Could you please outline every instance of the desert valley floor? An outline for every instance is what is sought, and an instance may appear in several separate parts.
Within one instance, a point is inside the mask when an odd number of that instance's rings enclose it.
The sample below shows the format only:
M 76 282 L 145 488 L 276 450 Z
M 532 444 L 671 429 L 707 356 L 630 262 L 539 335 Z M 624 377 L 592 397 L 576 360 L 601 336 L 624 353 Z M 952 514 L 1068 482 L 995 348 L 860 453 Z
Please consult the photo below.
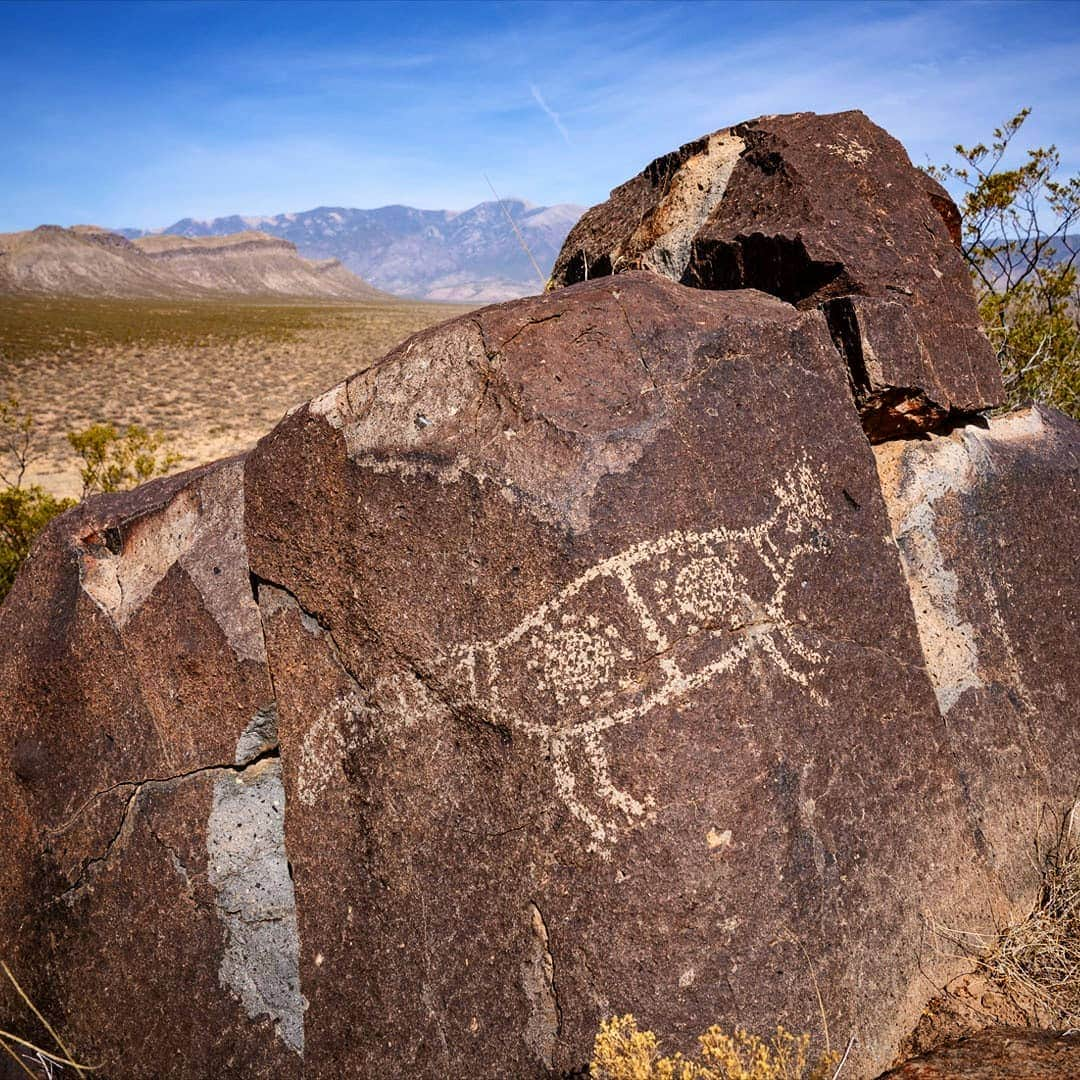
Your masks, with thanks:
M 14 394 L 39 423 L 41 453 L 27 477 L 59 495 L 79 494 L 77 464 L 64 433 L 100 421 L 141 425 L 163 432 L 182 458 L 181 469 L 247 449 L 290 408 L 364 367 L 415 331 L 465 311 L 466 307 L 387 299 L 355 303 L 141 300 L 0 296 L 0 399 Z

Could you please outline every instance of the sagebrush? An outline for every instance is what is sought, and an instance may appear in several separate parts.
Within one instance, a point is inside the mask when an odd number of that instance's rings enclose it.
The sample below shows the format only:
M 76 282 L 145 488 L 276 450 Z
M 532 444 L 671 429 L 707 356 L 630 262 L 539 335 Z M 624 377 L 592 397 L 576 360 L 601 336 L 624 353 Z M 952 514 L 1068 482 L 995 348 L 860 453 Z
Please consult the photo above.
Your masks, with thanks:
M 80 473 L 83 498 L 92 493 L 124 491 L 154 477 L 165 474 L 182 459 L 179 454 L 167 448 L 163 434 L 150 432 L 140 425 L 132 424 L 122 429 L 111 423 L 96 423 L 81 431 L 67 433 L 68 441 L 81 460 Z
M 774 1035 L 766 1040 L 739 1027 L 730 1033 L 715 1025 L 698 1038 L 698 1056 L 689 1058 L 677 1053 L 670 1057 L 662 1055 L 657 1037 L 653 1032 L 639 1029 L 633 1016 L 628 1014 L 604 1021 L 595 1039 L 590 1074 L 593 1080 L 832 1080 L 837 1074 L 842 1056 L 830 1050 L 811 1058 L 809 1034 L 795 1035 L 778 1026 Z

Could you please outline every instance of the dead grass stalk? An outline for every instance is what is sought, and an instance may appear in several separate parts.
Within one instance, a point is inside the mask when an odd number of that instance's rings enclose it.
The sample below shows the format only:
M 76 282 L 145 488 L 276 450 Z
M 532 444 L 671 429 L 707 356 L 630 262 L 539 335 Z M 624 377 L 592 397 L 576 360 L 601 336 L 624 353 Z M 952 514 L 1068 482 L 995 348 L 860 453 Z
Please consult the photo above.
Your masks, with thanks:
M 96 1067 L 82 1064 L 76 1061 L 73 1055 L 57 1032 L 25 992 L 6 962 L 0 961 L 0 967 L 20 998 L 57 1045 L 60 1054 L 53 1053 L 4 1029 L 0 1029 L 0 1046 L 28 1076 L 36 1080 L 35 1075 L 21 1055 L 16 1051 L 16 1047 L 29 1051 L 43 1068 L 48 1076 L 52 1075 L 52 1064 L 73 1068 L 80 1077 L 85 1077 L 86 1072 L 93 1071 Z

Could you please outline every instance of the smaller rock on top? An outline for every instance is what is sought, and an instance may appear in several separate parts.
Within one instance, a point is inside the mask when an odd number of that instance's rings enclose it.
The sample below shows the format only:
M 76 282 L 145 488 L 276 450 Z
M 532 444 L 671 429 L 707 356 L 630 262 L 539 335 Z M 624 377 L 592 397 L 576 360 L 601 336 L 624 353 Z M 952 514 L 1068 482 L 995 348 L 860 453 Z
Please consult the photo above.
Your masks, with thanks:
M 756 288 L 802 308 L 822 307 L 847 368 L 863 424 L 872 441 L 949 427 L 957 418 L 993 407 L 1002 397 L 999 364 L 981 326 L 969 275 L 959 246 L 960 214 L 938 182 L 914 167 L 900 143 L 858 111 L 826 115 L 804 113 L 759 118 L 703 137 L 659 158 L 585 214 L 568 237 L 552 272 L 552 288 L 631 269 L 646 268 L 689 286 L 710 290 Z

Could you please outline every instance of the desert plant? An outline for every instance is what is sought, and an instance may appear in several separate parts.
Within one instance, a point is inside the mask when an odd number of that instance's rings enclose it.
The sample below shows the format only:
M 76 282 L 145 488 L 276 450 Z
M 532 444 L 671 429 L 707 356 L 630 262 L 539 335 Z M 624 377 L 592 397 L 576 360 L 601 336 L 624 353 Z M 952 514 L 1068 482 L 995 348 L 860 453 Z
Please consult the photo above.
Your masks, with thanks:
M 6 597 L 37 536 L 53 518 L 76 504 L 76 500 L 56 497 L 38 484 L 24 485 L 27 467 L 37 455 L 39 426 L 32 413 L 21 408 L 17 399 L 10 398 L 0 403 L 0 602 Z M 111 424 L 98 423 L 78 432 L 68 432 L 68 440 L 83 462 L 80 472 L 83 497 L 95 492 L 110 492 L 128 488 L 167 471 L 180 460 L 180 455 L 164 447 L 164 437 L 133 424 L 121 431 Z
M 699 1037 L 699 1053 L 696 1059 L 677 1054 L 671 1057 L 661 1056 L 659 1041 L 653 1032 L 639 1029 L 633 1016 L 629 1014 L 605 1020 L 596 1036 L 590 1070 L 592 1080 L 833 1080 L 838 1074 L 842 1060 L 840 1055 L 828 1050 L 812 1062 L 810 1056 L 810 1038 L 809 1034 L 793 1035 L 778 1025 L 775 1035 L 766 1040 L 737 1027 L 730 1035 L 715 1025 Z
M 54 517 L 75 504 L 75 500 L 56 498 L 37 484 L 26 487 L 10 487 L 0 490 L 0 601 L 4 598 L 14 582 L 19 568 L 27 556 L 36 537 Z
M 152 433 L 140 425 L 132 424 L 121 430 L 111 423 L 95 423 L 81 431 L 68 433 L 68 442 L 83 461 L 80 471 L 83 498 L 92 493 L 126 490 L 156 476 L 166 474 L 180 459 L 180 455 L 165 448 L 165 437 L 159 433 Z
M 1033 400 L 1048 403 L 1080 418 L 1080 287 L 1077 274 L 1080 240 L 1069 231 L 1080 227 L 1080 176 L 1059 181 L 1060 155 L 1054 146 L 1027 150 L 1025 160 L 1011 168 L 1003 167 L 1013 142 L 1031 111 L 1025 108 L 995 131 L 989 145 L 956 146 L 957 163 L 930 167 L 931 175 L 961 191 L 962 249 L 975 281 L 985 328 L 999 355 L 1009 408 Z
M 37 425 L 32 414 L 22 408 L 17 398 L 10 396 L 0 403 L 0 483 L 9 488 L 20 488 L 27 469 L 31 461 L 38 455 L 35 437 Z

